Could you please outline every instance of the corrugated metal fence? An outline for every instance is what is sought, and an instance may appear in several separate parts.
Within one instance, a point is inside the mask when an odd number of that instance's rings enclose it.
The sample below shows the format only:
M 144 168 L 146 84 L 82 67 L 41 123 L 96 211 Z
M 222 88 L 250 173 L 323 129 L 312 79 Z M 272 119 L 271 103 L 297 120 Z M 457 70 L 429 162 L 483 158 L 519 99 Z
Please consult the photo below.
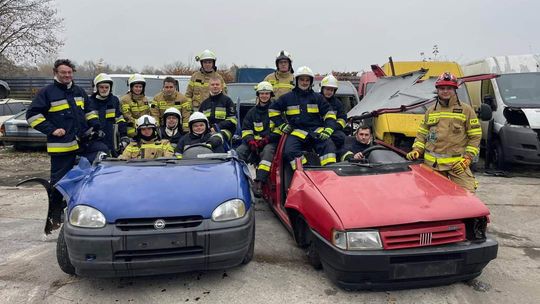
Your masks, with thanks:
M 11 91 L 9 97 L 15 99 L 31 99 L 38 93 L 40 89 L 49 84 L 53 83 L 53 79 L 49 77 L 18 77 L 16 78 L 3 78 L 2 80 L 6 81 L 10 87 Z M 88 94 L 92 94 L 92 78 L 74 78 L 74 83 L 86 90 Z

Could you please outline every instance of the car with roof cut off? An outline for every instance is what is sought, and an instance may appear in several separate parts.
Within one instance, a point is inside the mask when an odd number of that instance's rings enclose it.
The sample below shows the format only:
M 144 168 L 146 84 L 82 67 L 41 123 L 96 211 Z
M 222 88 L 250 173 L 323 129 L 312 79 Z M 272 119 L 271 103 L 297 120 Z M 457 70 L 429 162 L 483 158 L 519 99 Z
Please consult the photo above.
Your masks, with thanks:
M 309 162 L 303 165 L 300 158 L 295 159 L 297 169 L 293 172 L 290 165 L 283 159 L 283 146 L 287 136 L 283 136 L 277 148 L 271 169 L 269 181 L 263 188 L 263 196 L 277 216 L 293 236 L 298 246 L 305 248 L 309 263 L 325 272 L 336 284 L 346 289 L 389 289 L 410 288 L 445 284 L 472 279 L 480 275 L 483 269 L 497 255 L 498 243 L 486 234 L 490 211 L 478 198 L 418 161 L 414 162 L 406 160 L 404 152 L 381 141 L 363 151 L 365 159 L 360 162 L 341 162 L 321 167 L 318 156 L 309 150 L 303 154 Z M 349 137 L 347 142 L 355 138 Z
M 151 160 L 124 160 L 104 158 L 91 165 L 85 158 L 56 185 L 66 199 L 65 221 L 60 231 L 57 244 L 57 258 L 59 266 L 64 272 L 83 276 L 104 277 L 151 275 L 156 274 L 223 269 L 249 263 L 253 256 L 255 229 L 255 215 L 252 207 L 249 183 L 249 172 L 244 163 L 239 161 L 235 152 L 223 153 L 212 153 L 205 145 L 193 145 L 184 151 L 183 159 L 168 158 Z

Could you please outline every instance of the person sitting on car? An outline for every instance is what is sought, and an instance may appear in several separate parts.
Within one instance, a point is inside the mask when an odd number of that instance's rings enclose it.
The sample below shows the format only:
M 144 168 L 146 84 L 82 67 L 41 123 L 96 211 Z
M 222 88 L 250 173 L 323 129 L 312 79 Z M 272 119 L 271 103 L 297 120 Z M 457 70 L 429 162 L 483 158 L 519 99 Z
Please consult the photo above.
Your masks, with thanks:
M 342 103 L 335 95 L 338 88 L 338 80 L 332 75 L 327 75 L 321 80 L 320 85 L 321 88 L 320 93 L 324 98 L 330 105 L 332 109 L 336 116 L 336 128 L 332 134 L 330 138 L 336 146 L 336 150 L 339 151 L 344 145 L 346 136 L 343 130 L 346 126 L 347 114 L 346 114 Z
M 348 161 L 352 159 L 357 160 L 365 159 L 362 152 L 373 145 L 372 135 L 370 127 L 366 126 L 360 126 L 356 131 L 355 136 L 355 140 L 349 144 L 347 142 L 339 152 L 339 155 L 341 155 L 341 161 Z
M 185 150 L 191 146 L 198 144 L 204 144 L 214 152 L 224 152 L 222 133 L 212 133 L 212 132 L 209 126 L 209 122 L 206 116 L 200 112 L 194 112 L 189 119 L 189 133 L 188 133 L 181 137 L 176 147 L 176 156 L 181 159 Z
M 154 159 L 162 157 L 174 157 L 174 149 L 168 140 L 161 140 L 159 136 L 158 127 L 155 118 L 149 115 L 144 115 L 137 119 L 137 134 L 119 157 L 121 159 Z
M 274 126 L 271 122 L 268 116 L 268 110 L 271 100 L 274 95 L 272 85 L 266 81 L 258 83 L 256 90 L 257 100 L 256 106 L 250 109 L 243 120 L 242 129 L 242 143 L 237 149 L 238 157 L 247 162 L 252 154 L 256 155 L 256 158 L 260 160 L 256 167 L 257 168 L 253 186 L 253 191 L 256 196 L 262 195 L 262 183 L 265 183 L 268 179 L 277 143 L 279 140 L 280 134 L 273 132 Z
M 184 133 L 181 126 L 182 116 L 180 112 L 177 108 L 172 107 L 167 109 L 166 109 L 163 115 L 162 121 L 163 121 L 162 125 L 160 129 L 160 136 L 162 139 L 169 140 L 171 144 L 174 148 Z
M 230 141 L 236 130 L 237 122 L 235 110 L 235 105 L 229 97 L 223 93 L 221 79 L 214 76 L 209 79 L 210 96 L 201 103 L 199 108 L 199 112 L 202 112 L 208 119 L 211 128 L 217 125 L 225 141 Z

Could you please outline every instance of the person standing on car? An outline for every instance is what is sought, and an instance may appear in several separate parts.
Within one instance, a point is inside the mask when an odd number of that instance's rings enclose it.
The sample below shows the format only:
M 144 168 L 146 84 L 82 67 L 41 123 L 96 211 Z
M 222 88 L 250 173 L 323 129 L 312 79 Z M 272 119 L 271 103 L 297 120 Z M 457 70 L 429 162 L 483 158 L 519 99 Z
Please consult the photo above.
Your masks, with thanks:
M 331 139 L 335 145 L 337 151 L 341 150 L 345 142 L 346 135 L 343 130 L 346 126 L 347 114 L 346 114 L 342 103 L 335 95 L 338 89 L 338 80 L 332 75 L 327 75 L 321 80 L 320 85 L 321 89 L 320 92 L 324 98 L 330 105 L 333 111 L 336 115 L 336 128 L 332 134 Z
M 235 105 L 231 99 L 227 95 L 223 94 L 221 79 L 218 77 L 211 77 L 209 80 L 209 88 L 210 96 L 200 104 L 199 111 L 205 114 L 209 121 L 210 127 L 213 128 L 216 124 L 224 137 L 225 141 L 230 142 L 234 133 L 235 133 L 237 124 Z
M 355 139 L 349 146 L 346 142 L 339 153 L 341 161 L 347 161 L 351 159 L 358 160 L 364 159 L 363 151 L 372 146 L 373 144 L 373 140 L 371 130 L 371 128 L 367 126 L 360 126 L 356 131 L 355 135 Z
M 480 123 L 473 109 L 468 105 L 459 100 L 456 94 L 458 82 L 455 76 L 447 72 L 439 76 L 435 84 L 437 91 L 436 103 L 426 111 L 424 118 L 419 127 L 412 151 L 407 154 L 408 160 L 415 160 L 423 155 L 425 163 L 457 184 L 471 192 L 476 192 L 477 182 L 470 168 L 473 158 L 478 155 L 480 142 L 482 134 Z
M 92 162 L 99 151 L 108 151 L 107 147 L 99 140 L 99 136 L 103 132 L 99 132 L 100 124 L 95 124 L 93 129 L 88 126 L 85 116 L 92 110 L 89 105 L 87 93 L 73 82 L 74 63 L 67 59 L 57 59 L 54 64 L 54 83 L 42 88 L 33 100 L 26 113 L 26 120 L 31 127 L 47 135 L 47 151 L 51 157 L 50 184 L 54 185 L 75 165 L 77 156 L 84 156 Z M 50 193 L 50 207 L 47 219 L 47 225 L 53 230 L 59 228 L 61 221 L 61 215 L 64 205 L 61 193 L 54 188 Z
M 166 110 L 173 107 L 179 110 L 183 119 L 180 123 L 182 128 L 184 132 L 188 132 L 188 120 L 192 110 L 191 108 L 191 104 L 188 99 L 181 93 L 176 89 L 177 85 L 177 81 L 171 77 L 166 77 L 163 81 L 163 87 L 162 91 L 155 96 L 153 98 L 152 104 L 156 106 L 159 113 L 160 120 L 164 115 Z M 164 125 L 164 121 L 159 124 Z
M 94 93 L 89 97 L 90 106 L 92 110 L 85 115 L 89 125 L 95 127 L 96 123 L 100 125 L 105 134 L 103 141 L 109 149 L 110 153 L 113 157 L 117 157 L 118 155 L 116 147 L 114 145 L 114 139 L 115 135 L 114 130 L 114 125 L 117 124 L 120 137 L 120 147 L 122 150 L 126 148 L 130 141 L 130 140 L 127 136 L 127 128 L 125 120 L 120 109 L 120 103 L 119 98 L 112 94 L 112 90 L 113 82 L 111 77 L 105 73 L 100 73 L 95 77 L 93 82 L 94 86 Z
M 194 73 L 189 81 L 185 96 L 192 101 L 191 102 L 193 111 L 198 111 L 201 103 L 210 96 L 209 81 L 212 78 L 217 78 L 220 80 L 222 89 L 225 94 L 227 93 L 227 88 L 223 78 L 217 71 L 216 61 L 217 59 L 215 53 L 209 50 L 204 50 L 200 55 L 195 57 L 196 61 L 200 61 L 201 65 L 200 70 Z
M 223 138 L 221 133 L 212 133 L 209 124 L 207 117 L 202 112 L 194 112 L 189 119 L 189 133 L 185 134 L 179 141 L 176 148 L 176 154 L 177 158 L 181 159 L 185 149 L 197 144 L 204 144 L 206 145 L 215 152 L 225 152 L 223 146 Z
M 163 115 L 162 121 L 163 121 L 162 125 L 160 129 L 160 137 L 163 139 L 169 140 L 172 146 L 176 147 L 177 143 L 184 133 L 180 124 L 182 120 L 182 116 L 179 110 L 174 107 L 166 109 Z
M 242 144 L 237 148 L 237 152 L 240 158 L 247 162 L 251 154 L 255 154 L 260 161 L 256 166 L 256 176 L 254 180 L 253 191 L 256 196 L 262 195 L 262 184 L 267 182 L 277 143 L 280 137 L 280 133 L 273 132 L 275 128 L 273 123 L 269 118 L 268 111 L 272 98 L 274 95 L 272 86 L 269 82 L 263 81 L 258 84 L 256 90 L 257 99 L 256 106 L 250 109 L 247 113 L 243 121 L 242 128 Z
M 320 94 L 314 92 L 312 88 L 314 77 L 312 70 L 307 66 L 300 67 L 295 75 L 296 85 L 292 91 L 282 96 L 275 102 L 270 105 L 269 112 L 269 116 L 279 131 L 286 134 L 290 134 L 286 140 L 283 152 L 285 160 L 288 161 L 295 171 L 296 165 L 295 158 L 302 157 L 302 163 L 306 163 L 307 159 L 302 155 L 302 151 L 311 151 L 313 148 L 319 156 L 321 165 L 326 165 L 336 162 L 336 154 L 335 146 L 331 140 L 328 140 L 334 131 L 336 123 L 336 116 L 329 105 Z
M 129 89 L 128 93 L 124 95 L 120 98 L 122 113 L 127 123 L 127 133 L 129 137 L 134 137 L 136 134 L 136 123 L 138 118 L 144 115 L 152 115 L 157 120 L 159 120 L 159 114 L 155 107 L 151 109 L 151 106 L 145 94 L 146 80 L 139 74 L 132 74 L 128 79 L 128 83 Z
M 154 159 L 162 157 L 174 157 L 174 149 L 168 140 L 161 140 L 159 137 L 157 122 L 154 117 L 147 115 L 143 115 L 137 119 L 137 134 L 119 157 L 119 159 Z
M 294 71 L 292 67 L 292 59 L 290 54 L 287 51 L 283 50 L 277 55 L 275 62 L 276 67 L 276 71 L 268 75 L 264 79 L 264 81 L 268 81 L 273 87 L 276 98 L 280 97 L 286 93 L 290 92 L 294 87 Z

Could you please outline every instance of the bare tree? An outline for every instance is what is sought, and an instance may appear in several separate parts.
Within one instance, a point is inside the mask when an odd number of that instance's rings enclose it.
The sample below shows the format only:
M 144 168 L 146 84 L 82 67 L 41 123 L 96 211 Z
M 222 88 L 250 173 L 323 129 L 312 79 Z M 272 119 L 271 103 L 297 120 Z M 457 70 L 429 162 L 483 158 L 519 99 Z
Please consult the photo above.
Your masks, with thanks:
M 63 41 L 57 36 L 62 29 L 63 19 L 57 16 L 57 11 L 53 6 L 53 0 L 0 0 L 0 55 L 10 60 L 15 63 L 26 62 L 30 61 L 35 62 L 41 57 L 48 54 L 57 52 L 57 49 L 63 45 Z

